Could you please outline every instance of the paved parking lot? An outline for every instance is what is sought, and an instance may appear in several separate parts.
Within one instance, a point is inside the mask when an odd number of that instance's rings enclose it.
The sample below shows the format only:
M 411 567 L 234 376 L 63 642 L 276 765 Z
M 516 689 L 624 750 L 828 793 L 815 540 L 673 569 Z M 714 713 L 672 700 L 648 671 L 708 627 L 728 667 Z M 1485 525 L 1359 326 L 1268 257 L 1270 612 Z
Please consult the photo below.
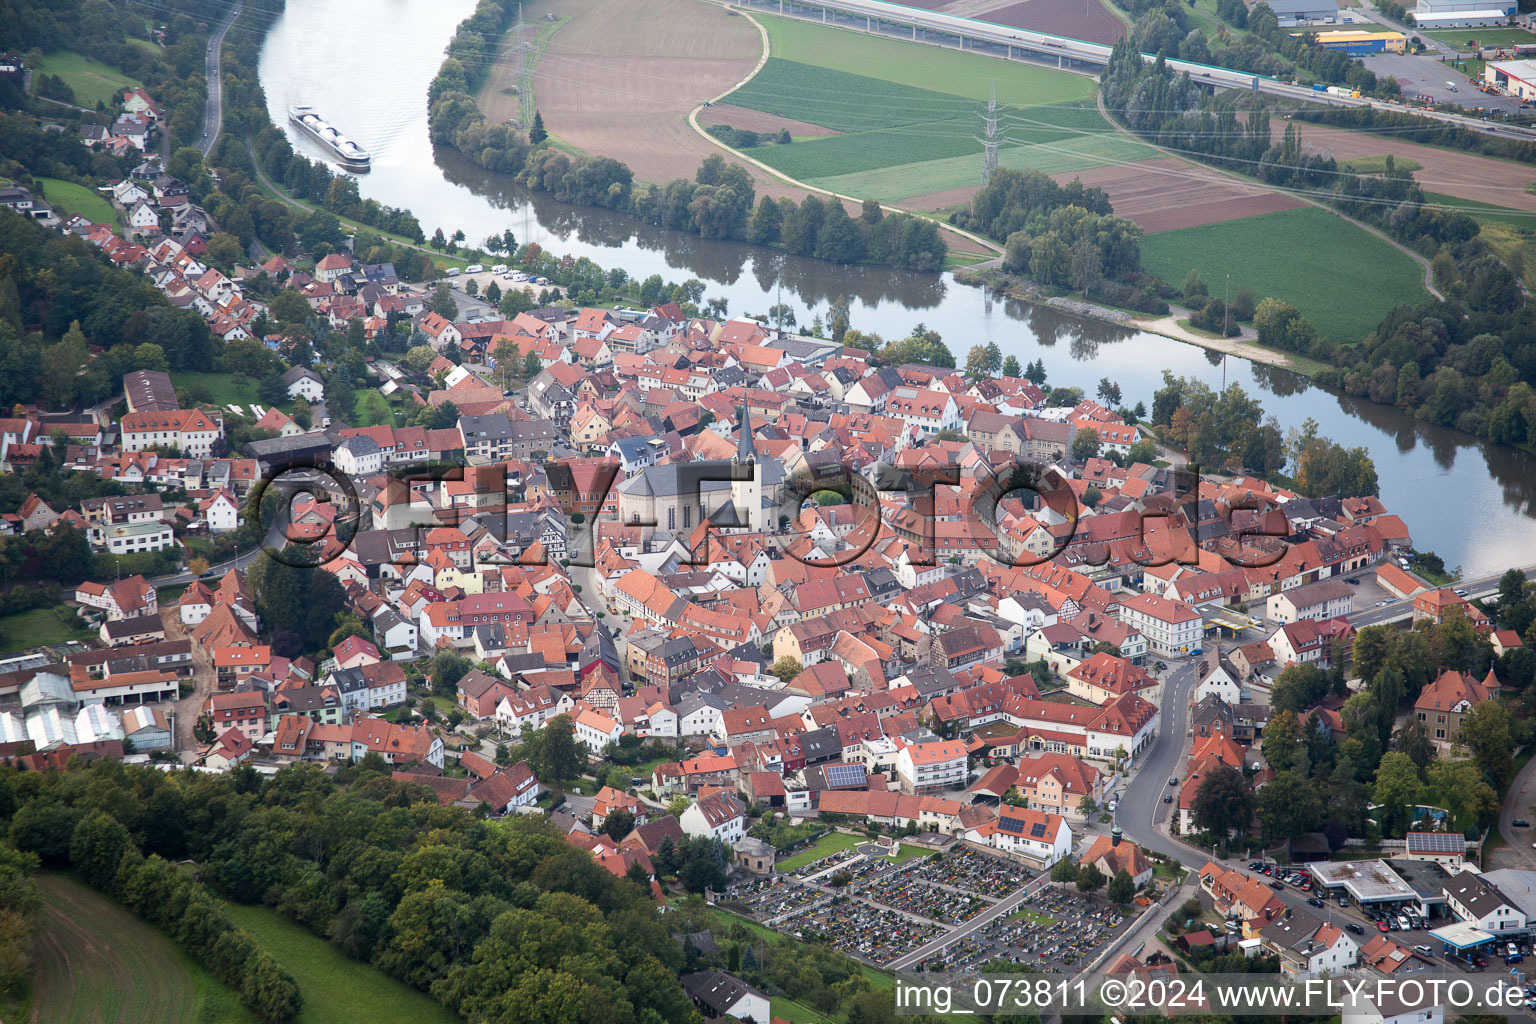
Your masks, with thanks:
M 1464 74 L 1433 56 L 1398 55 L 1389 53 L 1368 55 L 1362 58 L 1364 65 L 1379 76 L 1392 77 L 1398 80 L 1405 98 L 1411 101 L 1421 95 L 1428 95 L 1436 102 L 1456 104 L 1467 108 L 1478 107 L 1490 110 L 1515 111 L 1521 109 L 1521 103 L 1513 98 L 1486 94 L 1478 91 L 1476 84 Z M 1456 92 L 1451 90 L 1448 83 L 1456 84 Z

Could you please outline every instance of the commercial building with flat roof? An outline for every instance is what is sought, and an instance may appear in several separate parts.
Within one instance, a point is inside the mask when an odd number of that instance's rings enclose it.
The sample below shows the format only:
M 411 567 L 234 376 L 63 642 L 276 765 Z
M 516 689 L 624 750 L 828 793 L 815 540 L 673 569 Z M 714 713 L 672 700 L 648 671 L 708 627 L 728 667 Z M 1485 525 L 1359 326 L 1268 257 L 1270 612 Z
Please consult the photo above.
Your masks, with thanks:
M 1484 66 L 1483 81 L 1508 94 L 1527 101 L 1536 98 L 1536 61 L 1527 60 L 1489 62 Z
M 1517 4 L 1506 0 L 1418 0 L 1411 15 L 1416 26 L 1425 29 L 1497 26 L 1506 25 L 1518 10 Z
M 1337 862 L 1317 862 L 1308 866 L 1316 883 L 1336 893 L 1342 891 L 1360 905 L 1386 906 L 1394 909 L 1417 901 L 1415 890 L 1394 872 L 1384 860 Z

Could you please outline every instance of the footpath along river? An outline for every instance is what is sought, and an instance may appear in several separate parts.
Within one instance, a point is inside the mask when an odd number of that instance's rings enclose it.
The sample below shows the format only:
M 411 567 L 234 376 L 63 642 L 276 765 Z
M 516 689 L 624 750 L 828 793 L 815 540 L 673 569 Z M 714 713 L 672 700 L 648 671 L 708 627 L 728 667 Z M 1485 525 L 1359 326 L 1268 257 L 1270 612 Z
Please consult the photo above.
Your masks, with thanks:
M 1416 421 L 1395 409 L 1332 394 L 1291 373 L 1210 353 L 1196 346 L 990 295 L 942 276 L 875 268 L 846 268 L 735 243 L 709 242 L 606 211 L 566 206 L 469 165 L 453 151 L 434 152 L 427 131 L 426 90 L 456 25 L 473 10 L 473 0 L 307 0 L 289 5 L 267 36 L 259 70 L 274 122 L 287 128 L 296 148 L 318 159 L 324 154 L 287 124 L 287 106 L 307 103 L 372 152 L 372 171 L 358 178 L 362 196 L 413 210 L 425 231 L 463 229 L 472 241 L 510 227 L 520 242 L 536 241 L 554 253 L 588 257 L 606 268 L 620 267 L 638 279 L 656 273 L 668 280 L 701 279 L 707 297 L 724 296 L 732 313 L 764 313 L 775 302 L 787 303 L 805 326 L 839 294 L 849 297 L 854 327 L 898 338 L 920 321 L 937 330 L 961 360 L 971 345 L 993 341 L 1024 363 L 1043 358 L 1051 384 L 1082 386 L 1090 395 L 1102 376 L 1120 383 L 1127 403 L 1150 402 L 1165 370 L 1220 386 L 1223 380 L 1244 385 L 1287 430 L 1313 417 L 1323 433 L 1351 446 L 1366 446 L 1376 462 L 1384 504 L 1407 521 L 1417 545 L 1474 575 L 1530 563 L 1536 548 L 1536 457 Z

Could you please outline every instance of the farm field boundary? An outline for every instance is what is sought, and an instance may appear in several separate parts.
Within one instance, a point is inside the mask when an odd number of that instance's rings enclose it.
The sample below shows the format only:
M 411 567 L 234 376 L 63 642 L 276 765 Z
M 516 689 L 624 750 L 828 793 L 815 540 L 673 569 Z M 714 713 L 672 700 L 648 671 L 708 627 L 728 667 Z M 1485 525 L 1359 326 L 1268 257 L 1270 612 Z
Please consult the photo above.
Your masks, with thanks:
M 1305 207 L 1148 235 L 1142 242 L 1143 266 L 1166 281 L 1181 281 L 1193 268 L 1220 294 L 1230 273 L 1233 291 L 1248 286 L 1259 297 L 1272 296 L 1294 304 L 1324 335 L 1337 342 L 1354 343 L 1368 335 L 1393 306 L 1426 300 L 1421 269 L 1412 258 L 1395 247 L 1321 208 Z M 1297 258 L 1300 253 L 1313 254 L 1307 259 Z

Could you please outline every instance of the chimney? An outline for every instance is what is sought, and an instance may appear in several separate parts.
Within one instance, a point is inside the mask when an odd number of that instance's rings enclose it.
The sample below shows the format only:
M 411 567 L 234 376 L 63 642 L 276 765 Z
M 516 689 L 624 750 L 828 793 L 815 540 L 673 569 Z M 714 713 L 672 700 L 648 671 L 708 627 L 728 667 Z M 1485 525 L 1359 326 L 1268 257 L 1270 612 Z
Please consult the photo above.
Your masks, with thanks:
M 1121 828 L 1117 826 L 1111 829 L 1111 843 L 1112 847 L 1116 847 L 1121 843 L 1123 832 Z

